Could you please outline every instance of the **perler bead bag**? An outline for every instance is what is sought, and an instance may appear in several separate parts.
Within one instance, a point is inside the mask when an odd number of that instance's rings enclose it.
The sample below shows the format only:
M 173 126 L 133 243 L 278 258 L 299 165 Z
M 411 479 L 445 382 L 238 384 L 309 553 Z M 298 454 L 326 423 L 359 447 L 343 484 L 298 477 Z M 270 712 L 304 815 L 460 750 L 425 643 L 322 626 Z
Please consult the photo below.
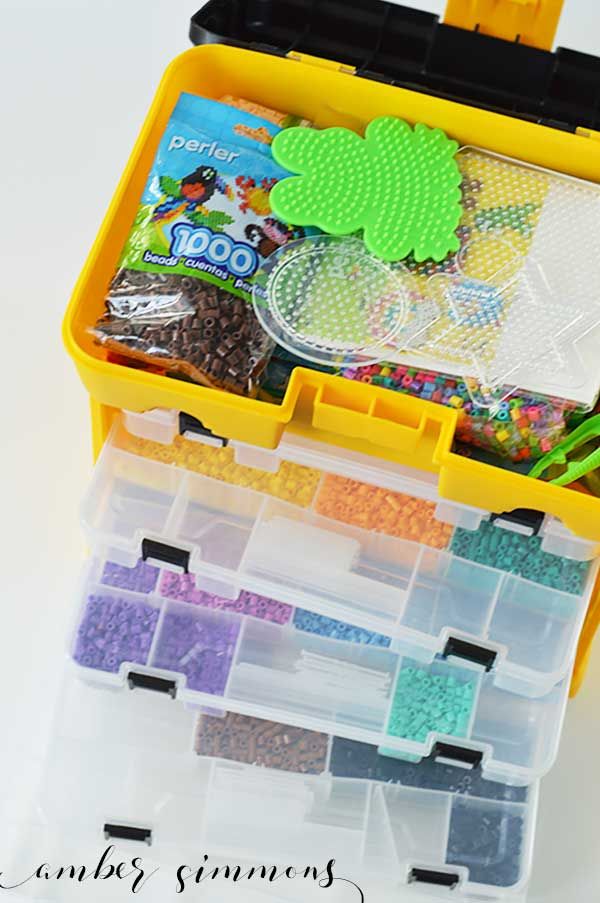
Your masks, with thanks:
M 288 173 L 271 159 L 271 142 L 281 128 L 273 122 L 234 107 L 188 94 L 182 94 L 166 127 L 139 206 L 138 212 L 107 295 L 105 313 L 93 330 L 96 339 L 121 358 L 163 368 L 166 373 L 181 375 L 195 382 L 253 396 L 272 350 L 272 343 L 259 326 L 249 300 L 253 277 L 262 260 L 290 239 L 300 237 L 304 230 L 292 230 L 273 216 L 269 202 L 269 190 Z

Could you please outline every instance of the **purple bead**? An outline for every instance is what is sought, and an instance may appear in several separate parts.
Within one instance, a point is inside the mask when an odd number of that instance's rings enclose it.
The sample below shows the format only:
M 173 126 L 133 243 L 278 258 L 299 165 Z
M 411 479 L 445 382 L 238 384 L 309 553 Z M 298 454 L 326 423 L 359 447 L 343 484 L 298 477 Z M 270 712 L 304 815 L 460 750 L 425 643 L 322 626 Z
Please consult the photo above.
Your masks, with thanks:
M 288 605 L 269 598 L 257 595 L 243 590 L 237 600 L 229 600 L 196 588 L 194 576 L 188 574 L 182 575 L 169 572 L 165 572 L 160 582 L 160 594 L 168 598 L 208 608 L 226 611 L 232 611 L 281 624 L 290 622 L 294 609 Z
M 200 616 L 196 612 L 172 609 L 165 614 L 153 661 L 153 666 L 185 675 L 188 689 L 219 695 L 224 693 L 240 628 L 240 621 L 206 612 Z
M 158 579 L 159 569 L 148 564 L 140 559 L 134 568 L 127 568 L 107 560 L 104 567 L 101 580 L 103 584 L 144 594 L 148 594 L 154 591 Z
M 90 595 L 77 632 L 77 636 L 73 658 L 83 666 L 116 673 L 123 662 L 146 664 L 159 614 L 158 610 L 144 603 L 135 606 L 130 602 L 108 594 L 104 596 Z M 145 619 L 146 629 L 142 631 L 138 617 Z

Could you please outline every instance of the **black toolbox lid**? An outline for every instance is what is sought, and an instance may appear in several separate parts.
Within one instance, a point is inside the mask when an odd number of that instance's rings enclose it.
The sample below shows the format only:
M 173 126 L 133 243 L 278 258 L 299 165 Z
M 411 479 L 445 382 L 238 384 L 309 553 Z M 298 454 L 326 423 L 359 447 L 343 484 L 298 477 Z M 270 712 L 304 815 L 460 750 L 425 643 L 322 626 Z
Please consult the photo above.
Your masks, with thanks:
M 552 52 L 443 24 L 435 15 L 381 0 L 209 0 L 191 19 L 190 37 L 193 44 L 223 43 L 284 56 L 293 51 L 329 59 L 355 67 L 358 75 L 571 131 L 581 127 L 600 130 L 600 58 L 562 48 Z

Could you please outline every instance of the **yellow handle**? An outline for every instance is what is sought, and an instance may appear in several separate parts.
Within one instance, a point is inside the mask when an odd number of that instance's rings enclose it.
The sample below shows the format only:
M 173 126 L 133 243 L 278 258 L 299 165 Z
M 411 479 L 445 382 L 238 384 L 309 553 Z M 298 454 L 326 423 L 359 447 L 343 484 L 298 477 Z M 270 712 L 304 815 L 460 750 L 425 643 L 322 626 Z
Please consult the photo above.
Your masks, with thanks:
M 444 20 L 446 24 L 469 30 L 476 30 L 482 33 L 512 42 L 517 41 L 523 44 L 546 50 L 551 50 L 560 17 L 564 0 L 448 0 Z
M 402 394 L 396 394 L 370 384 L 321 376 L 312 407 L 312 425 L 316 430 L 339 435 L 370 444 L 376 449 L 388 449 L 401 457 L 404 464 L 436 472 L 444 453 L 450 450 L 458 416 L 455 411 Z

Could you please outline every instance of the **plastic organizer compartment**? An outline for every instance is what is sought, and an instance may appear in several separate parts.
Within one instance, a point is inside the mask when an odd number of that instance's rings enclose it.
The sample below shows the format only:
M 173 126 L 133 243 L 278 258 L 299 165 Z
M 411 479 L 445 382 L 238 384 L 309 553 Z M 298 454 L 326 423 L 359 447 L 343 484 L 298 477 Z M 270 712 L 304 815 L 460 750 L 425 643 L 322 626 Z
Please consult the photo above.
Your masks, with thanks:
M 214 435 L 197 421 L 172 410 L 155 409 L 140 414 L 129 411 L 120 412 L 110 442 L 125 450 L 244 486 L 259 489 L 304 506 L 314 497 L 315 481 L 323 473 L 329 473 L 410 497 L 417 510 L 406 510 L 407 499 L 402 497 L 403 511 L 393 505 L 394 497 L 373 496 L 358 516 L 381 531 L 380 520 L 391 522 L 394 535 L 417 536 L 431 546 L 443 547 L 447 541 L 447 529 L 440 528 L 437 522 L 474 531 L 491 515 L 487 510 L 440 497 L 438 474 L 408 466 L 305 437 L 290 431 L 284 433 L 276 449 L 267 449 Z M 496 525 L 507 524 L 513 531 L 528 536 L 534 533 L 539 539 L 539 551 L 580 562 L 590 561 L 600 554 L 599 544 L 576 535 L 557 518 L 527 508 L 494 516 Z M 220 449 L 218 454 L 198 449 L 198 444 Z M 408 520 L 415 514 L 416 528 L 411 530 Z M 299 493 L 298 481 L 304 485 Z M 387 508 L 391 501 L 394 511 Z
M 205 598 L 187 597 L 172 575 L 141 561 L 129 575 L 139 583 L 136 591 L 124 588 L 123 568 L 113 562 L 92 561 L 87 568 L 69 652 L 83 681 L 110 688 L 144 688 L 176 697 L 188 706 L 235 713 L 272 720 L 369 743 L 387 756 L 417 762 L 434 754 L 438 743 L 447 745 L 447 758 L 462 764 L 480 763 L 485 778 L 516 785 L 529 785 L 550 770 L 556 756 L 568 694 L 569 676 L 543 697 L 530 698 L 499 688 L 492 671 L 452 655 L 423 664 L 370 637 L 343 636 L 339 639 L 312 633 L 291 613 L 282 612 L 280 603 L 250 595 L 239 610 L 227 608 L 227 600 L 214 595 L 217 585 L 206 583 Z
M 438 500 L 434 481 L 412 471 L 313 442 L 291 435 L 280 452 L 285 460 L 263 455 L 262 468 L 235 463 L 235 448 L 216 449 L 181 438 L 169 446 L 135 438 L 117 424 L 102 454 L 82 510 L 87 536 L 96 555 L 132 569 L 141 557 L 188 573 L 186 583 L 234 601 L 245 591 L 349 624 L 370 633 L 390 637 L 395 651 L 430 665 L 438 655 L 456 655 L 486 666 L 496 687 L 532 697 L 545 695 L 569 673 L 599 565 L 564 558 L 544 551 L 544 538 L 526 538 L 483 519 L 486 513 Z M 490 530 L 501 540 L 492 567 L 467 559 L 490 555 Z M 242 449 L 245 460 L 259 450 Z
M 256 863 L 323 870 L 330 859 L 335 859 L 335 874 L 361 884 L 372 875 L 385 880 L 388 888 L 408 885 L 405 892 L 440 892 L 446 886 L 462 897 L 499 899 L 523 889 L 530 875 L 539 787 L 513 788 L 483 780 L 480 774 L 438 763 L 409 766 L 391 761 L 388 773 L 371 775 L 364 762 L 382 759 L 373 748 L 353 745 L 350 757 L 347 742 L 334 737 L 312 735 L 281 725 L 249 723 L 252 736 L 285 733 L 288 751 L 316 743 L 324 750 L 323 767 L 311 774 L 264 768 L 204 753 L 200 741 L 208 722 L 167 699 L 155 700 L 142 691 L 115 697 L 66 676 L 34 806 L 36 825 L 47 852 L 67 863 L 79 850 L 100 851 L 110 842 L 143 859 L 146 867 L 157 863 L 172 879 L 181 862 L 197 868 L 209 857 L 207 869 L 224 860 L 231 865 Z M 212 717 L 209 724 L 217 731 L 226 722 Z M 249 881 L 249 891 L 261 883 Z
M 400 864 L 404 855 L 429 872 L 440 867 L 459 866 L 459 871 L 448 874 L 458 882 L 464 878 L 467 885 L 487 885 L 488 889 L 513 888 L 525 882 L 528 838 L 529 807 L 535 796 L 536 788 L 518 788 L 483 779 L 478 768 L 470 770 L 445 763 L 441 749 L 437 758 L 416 765 L 384 757 L 374 746 L 333 736 L 239 715 L 230 714 L 224 718 L 200 716 L 196 738 L 196 751 L 201 756 L 219 760 L 233 796 L 236 783 L 243 781 L 248 789 L 254 782 L 256 795 L 268 790 L 268 782 L 277 780 L 287 790 L 293 785 L 280 779 L 282 775 L 292 775 L 308 789 L 317 776 L 327 780 L 334 791 L 346 781 L 367 781 L 380 809 L 376 850 L 371 836 L 363 849 L 380 855 L 383 872 L 403 871 Z M 421 833 L 413 820 L 418 813 L 425 815 L 424 804 L 437 813 Z M 428 834 L 429 845 L 437 848 L 434 856 L 420 848 Z M 225 762 L 238 764 L 226 774 Z M 374 826 L 368 816 L 365 822 L 370 829 Z M 445 814 L 438 823 L 441 810 Z

